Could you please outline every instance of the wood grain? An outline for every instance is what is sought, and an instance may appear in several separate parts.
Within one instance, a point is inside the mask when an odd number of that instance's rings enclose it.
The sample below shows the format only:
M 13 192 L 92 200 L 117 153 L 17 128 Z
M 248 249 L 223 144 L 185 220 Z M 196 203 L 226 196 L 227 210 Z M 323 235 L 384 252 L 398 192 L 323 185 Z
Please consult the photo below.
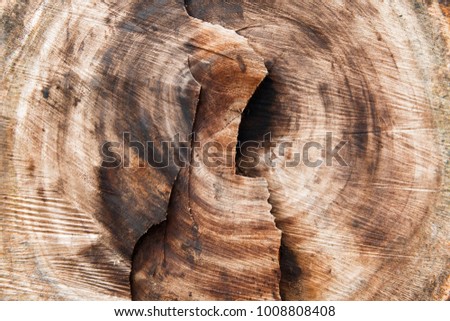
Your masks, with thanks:
M 450 134 L 449 45 L 448 3 L 443 1 L 345 1 L 150 0 L 117 1 L 91 0 L 81 1 L 13 0 L 0 3 L 0 93 L 1 99 L 0 122 L 0 300 L 425 300 L 449 298 L 450 270 L 449 177 Z M 232 148 L 225 166 L 207 166 L 203 152 L 186 155 L 192 166 L 149 166 L 141 143 L 154 142 L 156 159 L 174 158 L 173 150 L 163 146 L 177 136 L 192 145 L 215 143 Z M 316 142 L 330 149 L 344 140 L 340 154 L 348 166 L 325 162 L 318 166 L 285 166 L 300 154 L 305 143 Z M 274 145 L 288 147 L 283 154 L 279 149 L 256 148 L 260 160 L 270 160 L 250 169 L 245 165 L 245 148 L 234 153 L 236 142 L 262 142 L 269 132 Z M 123 144 L 110 149 L 122 154 L 120 165 L 105 162 L 103 145 L 109 141 Z M 311 161 L 324 157 L 318 149 L 310 157 Z
M 316 1 L 279 1 L 262 5 L 249 1 L 230 1 L 225 5 L 218 1 L 192 1 L 187 8 L 191 15 L 235 30 L 248 39 L 253 48 L 265 59 L 269 76 L 251 102 L 241 124 L 240 137 L 241 141 L 262 141 L 265 134 L 271 133 L 274 144 L 293 143 L 292 152 L 301 152 L 302 143 L 313 141 L 326 145 L 326 136 L 330 131 L 335 138 L 332 147 L 341 140 L 349 141 L 341 153 L 349 166 L 334 165 L 311 168 L 304 166 L 288 167 L 282 165 L 291 160 L 289 153 L 267 155 L 267 149 L 259 148 L 260 159 L 269 156 L 275 165 L 240 170 L 246 175 L 265 178 L 269 181 L 270 201 L 277 225 L 283 232 L 280 263 L 282 271 L 281 290 L 282 298 L 290 300 L 339 300 L 364 299 L 385 300 L 428 299 L 448 276 L 448 211 L 441 213 L 435 207 L 446 188 L 442 181 L 443 168 L 438 136 L 433 119 L 427 76 L 424 71 L 432 65 L 433 56 L 424 34 L 411 33 L 412 28 L 418 24 L 414 10 L 424 10 L 423 5 L 416 3 L 413 8 L 408 2 L 394 4 L 366 1 L 323 2 L 319 6 Z
M 280 273 L 278 260 L 281 232 L 277 229 L 267 201 L 269 197 L 266 181 L 262 178 L 248 178 L 236 175 L 234 167 L 224 164 L 216 166 L 207 166 L 206 156 L 201 149 L 193 149 L 191 166 L 182 169 L 176 182 L 169 206 L 167 222 L 155 231 L 150 231 L 137 250 L 133 266 L 132 281 L 133 298 L 141 300 L 249 300 L 253 299 L 268 300 L 279 299 L 279 283 Z M 195 55 L 190 59 L 193 76 L 203 85 L 194 126 L 197 142 L 202 146 L 210 143 L 224 147 L 231 146 L 234 152 L 242 112 L 254 91 L 266 74 L 262 59 L 247 46 L 247 52 L 243 51 L 237 56 L 229 52 L 230 46 L 218 38 L 212 47 L 224 54 L 211 64 L 208 55 Z M 234 164 L 233 152 L 231 160 Z
M 74 1 L 69 3 L 38 1 L 20 7 L 20 15 L 2 15 L 15 28 L 23 24 L 21 43 L 15 40 L 15 29 L 5 43 L 5 62 L 2 83 L 2 162 L 5 166 L 2 172 L 2 258 L 1 297 L 5 299 L 122 299 L 130 297 L 129 280 L 132 252 L 139 238 L 152 226 L 165 220 L 170 193 L 179 169 L 174 165 L 164 168 L 140 167 L 140 154 L 131 142 L 125 146 L 131 153 L 123 159 L 135 166 L 106 169 L 102 165 L 100 146 L 105 142 L 122 142 L 123 132 L 130 132 L 132 141 L 153 141 L 157 147 L 164 141 L 169 141 L 177 134 L 186 137 L 191 133 L 201 84 L 192 77 L 188 64 L 189 57 L 205 51 L 204 60 L 212 62 L 223 54 L 207 43 L 221 39 L 220 45 L 231 54 L 239 53 L 239 46 L 246 41 L 235 33 L 188 17 L 181 2 L 171 1 L 149 3 L 136 1 L 125 4 L 120 2 Z

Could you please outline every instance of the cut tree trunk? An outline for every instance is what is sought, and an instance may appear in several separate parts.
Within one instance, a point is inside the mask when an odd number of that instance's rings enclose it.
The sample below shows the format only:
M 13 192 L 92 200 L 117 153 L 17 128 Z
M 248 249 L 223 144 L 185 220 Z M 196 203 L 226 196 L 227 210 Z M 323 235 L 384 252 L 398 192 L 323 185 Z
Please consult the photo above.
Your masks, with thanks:
M 450 34 L 445 1 L 230 1 L 113 1 L 82 0 L 63 1 L 18 0 L 1 3 L 1 63 L 0 160 L 2 165 L 0 192 L 0 300 L 281 300 L 432 300 L 449 298 L 450 282 L 449 162 L 450 152 Z

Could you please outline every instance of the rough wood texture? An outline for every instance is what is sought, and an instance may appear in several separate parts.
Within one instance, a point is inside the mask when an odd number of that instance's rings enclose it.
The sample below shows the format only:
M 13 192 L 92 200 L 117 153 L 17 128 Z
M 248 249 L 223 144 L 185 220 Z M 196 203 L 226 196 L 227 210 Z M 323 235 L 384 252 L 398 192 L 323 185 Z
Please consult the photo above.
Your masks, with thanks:
M 448 299 L 450 286 L 449 246 L 450 154 L 449 32 L 447 3 L 434 1 L 243 1 L 183 1 L 18 0 L 1 3 L 0 120 L 0 299 L 57 299 L 246 300 Z M 138 142 L 155 142 L 157 158 L 175 156 L 158 145 L 179 135 L 181 140 L 189 140 L 193 131 L 201 144 L 213 142 L 232 147 L 236 142 L 261 141 L 270 132 L 273 144 L 292 144 L 286 153 L 257 148 L 260 159 L 270 159 L 274 166 L 263 164 L 254 168 L 243 167 L 245 149 L 228 160 L 233 166 L 207 167 L 202 152 L 187 157 L 201 165 L 181 168 L 176 164 L 161 168 L 145 165 Z M 332 148 L 341 140 L 348 141 L 340 153 L 349 166 L 282 166 L 310 140 L 326 145 L 327 133 L 333 133 Z M 123 141 L 125 133 L 131 133 L 122 161 L 131 163 L 131 168 L 102 166 L 102 143 Z M 321 155 L 310 154 L 312 161 Z
M 241 125 L 241 139 L 261 141 L 266 133 L 270 132 L 275 143 L 289 142 L 322 141 L 327 131 L 350 142 L 345 154 L 350 166 L 322 166 L 316 170 L 303 166 L 282 169 L 265 167 L 244 171 L 247 175 L 268 178 L 272 211 L 283 234 L 281 253 L 282 278 L 281 289 L 285 299 L 429 299 L 435 280 L 447 276 L 448 244 L 439 242 L 448 230 L 439 231 L 449 217 L 437 215 L 434 209 L 442 187 L 442 161 L 427 91 L 424 73 L 430 54 L 412 42 L 424 40 L 419 36 L 411 37 L 410 27 L 418 24 L 410 7 L 385 3 L 359 2 L 316 5 L 318 1 L 284 1 L 257 5 L 250 1 L 232 1 L 229 8 L 218 1 L 216 6 L 209 1 L 193 1 L 188 10 L 191 15 L 235 29 L 250 41 L 255 50 L 265 58 L 270 75 L 249 107 L 248 121 Z M 243 13 L 232 20 L 226 10 Z M 273 162 L 284 163 L 283 155 L 278 155 Z M 435 275 L 433 271 L 442 271 L 444 275 Z M 260 149 L 261 158 L 267 150 Z
M 326 132 L 332 132 L 334 137 L 350 142 L 343 156 L 350 166 L 322 166 L 314 169 L 303 166 L 281 168 L 275 165 L 289 161 L 289 155 L 271 155 L 275 168 L 265 166 L 242 172 L 253 177 L 264 177 L 268 180 L 273 214 L 283 234 L 281 253 L 282 280 L 281 291 L 283 298 L 291 300 L 382 299 L 426 299 L 431 297 L 436 285 L 448 276 L 448 243 L 440 241 L 448 237 L 448 213 L 439 214 L 434 207 L 443 189 L 442 175 L 443 169 L 438 136 L 430 107 L 430 93 L 426 83 L 433 56 L 424 34 L 410 31 L 419 24 L 413 8 L 406 3 L 385 3 L 365 1 L 327 2 L 317 6 L 317 1 L 281 1 L 260 5 L 250 1 L 230 1 L 226 6 L 220 1 L 192 1 L 187 10 L 193 16 L 237 30 L 265 59 L 269 77 L 251 103 L 240 132 L 242 141 L 262 141 L 265 134 L 271 132 L 274 143 L 294 142 L 294 149 L 300 151 L 295 142 L 325 141 Z M 267 150 L 262 147 L 259 152 L 262 159 Z M 416 10 L 424 9 L 420 3 L 415 3 Z
M 167 223 L 156 231 L 150 231 L 137 251 L 133 266 L 132 285 L 134 298 L 142 300 L 240 300 L 261 299 L 272 300 L 280 298 L 279 291 L 280 274 L 278 261 L 281 233 L 276 227 L 267 201 L 269 197 L 266 181 L 262 178 L 249 178 L 236 175 L 233 166 L 206 166 L 205 154 L 198 150 L 192 150 L 192 166 L 181 169 L 169 206 Z M 191 70 L 195 78 L 203 85 L 194 126 L 196 141 L 202 145 L 210 143 L 235 149 L 242 112 L 257 86 L 267 73 L 262 60 L 252 61 L 250 54 L 242 54 L 236 59 L 221 38 L 211 47 L 217 50 L 221 49 L 222 56 L 211 64 L 209 56 L 201 55 L 191 58 Z
M 180 3 L 174 0 L 161 3 L 133 2 L 126 6 L 119 2 L 107 4 L 99 2 L 74 1 L 64 4 L 42 2 L 21 7 L 16 12 L 23 16 L 25 37 L 18 48 L 13 33 L 4 47 L 6 60 L 3 79 L 2 136 L 2 232 L 2 297 L 13 299 L 105 299 L 129 297 L 130 260 L 136 242 L 151 226 L 164 221 L 172 186 L 179 169 L 174 165 L 162 169 L 133 167 L 112 169 L 101 167 L 100 146 L 105 141 L 120 142 L 124 132 L 131 132 L 131 141 L 153 141 L 157 147 L 163 141 L 170 141 L 177 134 L 186 137 L 191 133 L 200 85 L 191 75 L 188 65 L 188 58 L 204 51 L 203 60 L 211 63 L 222 55 L 225 48 L 228 54 L 239 55 L 240 47 L 247 41 L 233 32 L 189 17 Z M 133 166 L 140 162 L 139 153 L 133 149 L 128 160 Z M 253 82 L 259 82 L 265 74 L 265 68 L 260 77 L 248 78 Z M 19 22 L 13 20 L 4 24 L 18 26 Z M 246 96 L 251 97 L 252 86 L 250 82 Z M 213 47 L 218 38 L 221 48 Z M 7 20 L 15 16 L 2 16 Z

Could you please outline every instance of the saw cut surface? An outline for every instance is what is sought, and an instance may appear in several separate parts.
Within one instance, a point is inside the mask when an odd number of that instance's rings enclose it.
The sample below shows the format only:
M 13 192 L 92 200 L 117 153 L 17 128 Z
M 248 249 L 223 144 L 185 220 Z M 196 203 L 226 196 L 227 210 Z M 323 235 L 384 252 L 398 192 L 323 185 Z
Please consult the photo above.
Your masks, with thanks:
M 448 212 L 439 214 L 434 208 L 445 189 L 441 178 L 443 168 L 438 136 L 433 119 L 425 69 L 429 68 L 431 56 L 425 47 L 424 35 L 411 31 L 416 22 L 412 6 L 406 1 L 393 4 L 370 1 L 308 1 L 282 1 L 266 2 L 262 5 L 249 1 L 188 1 L 187 10 L 192 16 L 233 29 L 248 39 L 251 46 L 264 58 L 269 74 L 250 103 L 240 128 L 240 141 L 264 141 L 264 136 L 270 133 L 274 147 L 272 152 L 262 146 L 258 151 L 260 163 L 257 167 L 240 166 L 244 175 L 267 178 L 273 215 L 283 234 L 281 250 L 281 294 L 285 300 L 385 300 L 426 299 L 448 275 Z M 324 149 L 312 154 L 309 166 L 303 162 L 296 166 L 295 152 L 303 160 L 303 146 L 310 142 L 319 143 Z M 341 162 L 331 156 L 335 147 L 340 147 Z
M 271 207 L 267 201 L 269 197 L 266 181 L 262 178 L 247 178 L 235 174 L 234 159 L 241 114 L 252 94 L 267 73 L 262 60 L 248 46 L 248 51 L 236 56 L 231 53 L 221 38 L 212 45 L 224 55 L 210 63 L 210 53 L 195 55 L 190 59 L 191 71 L 196 79 L 203 84 L 194 125 L 195 141 L 200 148 L 192 150 L 192 160 L 190 165 L 182 169 L 176 182 L 169 206 L 167 223 L 148 234 L 137 249 L 133 267 L 132 282 L 133 296 L 138 299 L 151 300 L 280 300 L 279 289 L 280 274 L 278 261 L 281 233 L 276 227 L 270 211 Z M 205 155 L 207 150 L 221 162 L 216 164 Z M 227 159 L 224 154 L 226 148 L 230 152 Z M 210 143 L 212 148 L 205 149 Z
M 188 137 L 192 130 L 201 84 L 192 77 L 188 64 L 189 57 L 203 52 L 204 63 L 211 63 L 220 58 L 224 47 L 230 55 L 246 54 L 249 50 L 245 40 L 234 32 L 189 17 L 180 1 L 132 1 L 125 4 L 121 2 L 79 1 L 63 2 L 31 1 L 28 6 L 19 1 L 2 16 L 6 40 L 3 44 L 1 131 L 2 142 L 1 227 L 1 298 L 7 299 L 126 299 L 130 297 L 129 279 L 132 253 L 138 240 L 151 226 L 165 221 L 171 190 L 180 167 L 172 162 L 167 166 L 148 166 L 145 155 L 138 143 L 154 142 L 156 160 L 172 157 L 161 142 L 171 142 L 175 136 Z M 103 155 L 108 148 L 116 153 L 124 152 L 118 164 Z M 259 75 L 255 72 L 251 79 L 255 86 L 266 73 L 260 61 Z M 249 83 L 245 92 L 250 97 L 253 83 Z M 268 212 L 267 195 L 263 194 L 265 208 Z M 220 39 L 220 48 L 214 48 L 215 39 Z M 122 145 L 108 145 L 103 149 L 105 141 Z
M 0 300 L 448 300 L 450 279 L 449 163 L 450 147 L 450 64 L 448 6 L 446 1 L 279 0 L 271 1 L 229 0 L 173 0 L 87 1 L 9 0 L 0 3 L 0 269 Z

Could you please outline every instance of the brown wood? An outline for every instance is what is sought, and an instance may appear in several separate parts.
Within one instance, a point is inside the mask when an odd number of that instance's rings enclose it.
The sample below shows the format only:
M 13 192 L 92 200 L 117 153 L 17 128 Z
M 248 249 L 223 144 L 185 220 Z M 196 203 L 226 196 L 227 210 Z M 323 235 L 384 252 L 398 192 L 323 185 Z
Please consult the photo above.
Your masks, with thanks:
M 141 300 L 241 300 L 261 299 L 272 300 L 280 298 L 279 289 L 280 275 L 278 259 L 281 235 L 270 212 L 269 195 L 266 181 L 262 178 L 249 178 L 236 175 L 233 166 L 208 166 L 201 150 L 192 150 L 192 166 L 182 169 L 175 184 L 168 210 L 168 222 L 154 231 L 150 231 L 137 250 L 133 266 L 132 279 L 133 298 Z M 195 78 L 203 84 L 194 125 L 195 139 L 201 145 L 212 143 L 222 146 L 231 146 L 235 149 L 241 114 L 257 86 L 266 74 L 262 59 L 252 60 L 253 52 L 247 45 L 248 52 L 243 52 L 236 58 L 230 45 L 221 38 L 210 44 L 212 49 L 221 51 L 222 56 L 211 64 L 208 53 L 194 56 L 190 59 L 191 70 Z
M 228 7 L 208 1 L 193 1 L 188 10 L 193 16 L 234 29 L 246 38 L 265 59 L 269 77 L 249 107 L 249 114 L 241 126 L 242 139 L 261 141 L 266 133 L 271 132 L 274 143 L 318 141 L 322 143 L 327 132 L 350 143 L 344 156 L 349 166 L 322 166 L 316 169 L 299 166 L 292 168 L 257 168 L 243 173 L 255 177 L 264 177 L 268 180 L 273 214 L 283 234 L 280 263 L 282 271 L 281 292 L 285 299 L 305 300 L 330 299 L 425 299 L 430 297 L 433 284 L 448 274 L 448 244 L 437 243 L 433 231 L 437 226 L 444 226 L 449 217 L 438 215 L 433 207 L 437 202 L 442 186 L 442 168 L 438 140 L 422 68 L 427 68 L 429 53 L 414 42 L 426 41 L 408 31 L 417 23 L 413 9 L 406 5 L 373 4 L 369 2 L 345 2 L 344 7 L 339 2 L 318 6 L 316 1 L 283 1 L 259 6 L 250 1 L 237 1 Z M 287 161 L 282 155 L 274 155 L 275 162 Z M 229 11 L 246 13 L 231 19 Z M 425 271 L 442 271 L 440 276 Z M 261 147 L 260 154 L 264 158 L 265 149 Z M 416 3 L 416 9 L 425 8 Z
M 414 300 L 449 299 L 450 286 L 449 159 L 450 147 L 449 43 L 448 3 L 435 1 L 225 1 L 65 1 L 18 0 L 1 3 L 1 72 L 0 153 L 1 173 L 0 196 L 0 300 L 113 300 Z M 273 144 L 292 144 L 285 154 L 264 147 L 255 149 L 261 159 L 270 159 L 275 166 L 244 167 L 246 149 L 230 155 L 224 167 L 206 166 L 204 153 L 194 152 L 186 157 L 200 166 L 182 166 L 174 163 L 159 169 L 146 164 L 138 143 L 154 142 L 155 147 L 178 136 L 193 145 L 192 131 L 201 145 L 211 142 L 233 147 L 237 142 L 262 141 L 270 132 Z M 349 166 L 323 163 L 321 167 L 285 166 L 311 140 L 324 145 L 332 132 L 331 148 L 341 140 L 347 141 L 340 154 Z M 131 167 L 104 168 L 102 149 L 104 142 L 123 142 L 124 133 L 131 133 L 131 142 L 125 142 L 125 160 Z M 155 157 L 175 157 L 174 153 L 158 146 Z M 322 155 L 311 153 L 312 161 Z

